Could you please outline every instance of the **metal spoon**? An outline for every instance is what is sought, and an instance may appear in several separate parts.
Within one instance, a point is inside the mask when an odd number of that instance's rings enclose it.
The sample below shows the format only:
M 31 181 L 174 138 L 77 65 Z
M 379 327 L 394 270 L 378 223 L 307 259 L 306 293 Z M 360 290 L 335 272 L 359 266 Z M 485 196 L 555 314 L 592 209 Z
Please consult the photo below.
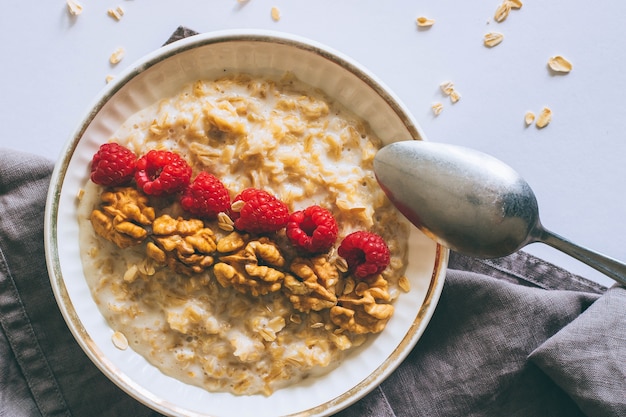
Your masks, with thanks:
M 392 143 L 380 149 L 374 160 L 374 170 L 379 183 L 389 198 L 408 219 L 427 235 L 444 246 L 463 254 L 479 258 L 494 258 L 508 255 L 533 242 L 543 242 L 583 262 L 626 286 L 626 265 L 616 260 L 577 245 L 562 237 L 545 229 L 540 222 L 536 198 L 528 183 L 510 167 L 493 157 L 471 149 L 445 144 L 411 140 Z

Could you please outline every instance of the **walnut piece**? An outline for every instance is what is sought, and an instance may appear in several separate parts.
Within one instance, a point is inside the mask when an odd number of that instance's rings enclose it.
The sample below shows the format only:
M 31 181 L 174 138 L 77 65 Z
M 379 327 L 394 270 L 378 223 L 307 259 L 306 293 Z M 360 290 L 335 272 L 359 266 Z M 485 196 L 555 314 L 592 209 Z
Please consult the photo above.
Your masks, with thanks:
M 103 192 L 101 196 L 102 205 L 101 209 L 96 209 L 92 211 L 90 219 L 95 232 L 100 236 L 114 243 L 122 249 L 142 243 L 148 235 L 147 227 L 151 225 L 155 217 L 154 209 L 148 206 L 148 197 L 131 187 L 123 187 Z
M 175 219 L 168 215 L 162 215 L 154 220 L 152 230 L 152 242 L 147 243 L 147 255 L 161 264 L 166 264 L 175 271 L 188 275 L 204 271 L 214 263 L 213 255 L 216 250 L 216 240 L 213 231 L 205 226 L 203 221 L 196 219 L 187 220 L 180 218 Z
M 220 257 L 213 269 L 217 281 L 224 287 L 231 286 L 241 293 L 249 293 L 255 296 L 264 295 L 280 290 L 286 274 L 280 270 L 285 264 L 285 260 L 276 244 L 266 237 L 262 237 L 258 240 L 248 242 L 244 248 L 233 254 Z
M 393 314 L 394 310 L 393 305 L 389 304 L 391 297 L 388 291 L 388 283 L 381 274 L 361 281 L 355 286 L 353 291 L 338 298 L 338 305 L 331 308 L 330 313 L 331 320 L 334 324 L 343 329 L 356 334 L 375 333 L 382 331 Z
M 326 308 L 331 308 L 337 304 L 336 290 L 335 288 L 339 279 L 339 274 L 336 266 L 328 261 L 325 256 L 318 256 L 313 258 L 295 258 L 290 267 L 290 271 L 296 276 L 288 275 L 284 279 L 283 290 L 296 309 L 302 312 L 307 313 L 311 311 L 319 311 Z
M 243 248 L 246 244 L 246 235 L 243 235 L 235 231 L 233 231 L 228 235 L 222 238 L 217 241 L 217 251 L 221 253 L 229 253 L 237 251 Z

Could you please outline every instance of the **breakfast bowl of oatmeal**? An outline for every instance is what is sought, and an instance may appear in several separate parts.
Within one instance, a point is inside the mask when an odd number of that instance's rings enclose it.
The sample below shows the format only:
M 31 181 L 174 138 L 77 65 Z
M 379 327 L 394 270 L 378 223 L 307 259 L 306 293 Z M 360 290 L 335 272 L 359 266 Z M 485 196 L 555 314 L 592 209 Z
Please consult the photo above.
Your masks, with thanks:
M 409 112 L 381 81 L 352 59 L 316 42 L 276 32 L 226 31 L 193 36 L 163 47 L 132 66 L 106 87 L 82 120 L 53 172 L 45 216 L 46 256 L 52 287 L 62 314 L 80 346 L 99 369 L 125 392 L 162 414 L 176 416 L 329 416 L 357 401 L 383 381 L 408 356 L 429 323 L 443 286 L 448 252 L 413 227 L 386 198 L 373 173 L 373 159 L 379 147 L 396 140 L 425 139 Z

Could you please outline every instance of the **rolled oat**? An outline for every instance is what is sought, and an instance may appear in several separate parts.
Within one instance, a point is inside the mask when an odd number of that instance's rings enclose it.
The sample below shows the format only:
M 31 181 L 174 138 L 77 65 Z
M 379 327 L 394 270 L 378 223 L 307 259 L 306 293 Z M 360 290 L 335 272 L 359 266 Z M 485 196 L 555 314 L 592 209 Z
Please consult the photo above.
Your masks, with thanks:
M 279 21 L 281 17 L 281 15 L 280 10 L 276 7 L 272 7 L 271 10 L 271 16 L 274 21 Z
M 544 107 L 540 113 L 536 120 L 536 124 L 537 128 L 541 128 L 540 129 L 545 127 L 551 122 L 552 118 L 552 111 L 549 107 Z
M 114 65 L 119 63 L 124 57 L 125 56 L 125 52 L 124 48 L 120 47 L 119 47 L 110 55 L 109 59 L 110 63 Z
M 76 0 L 66 0 L 66 2 L 68 9 L 69 13 L 74 16 L 80 15 L 83 11 L 83 7 L 81 3 Z
M 553 71 L 561 73 L 569 73 L 573 68 L 572 64 L 568 60 L 561 56 L 557 55 L 549 58 L 548 63 L 549 68 Z
M 483 44 L 488 47 L 493 47 L 499 44 L 503 41 L 504 35 L 500 33 L 494 32 L 490 32 L 484 35 Z
M 426 17 L 421 16 L 416 19 L 416 22 L 419 27 L 431 27 L 435 22 L 434 20 Z

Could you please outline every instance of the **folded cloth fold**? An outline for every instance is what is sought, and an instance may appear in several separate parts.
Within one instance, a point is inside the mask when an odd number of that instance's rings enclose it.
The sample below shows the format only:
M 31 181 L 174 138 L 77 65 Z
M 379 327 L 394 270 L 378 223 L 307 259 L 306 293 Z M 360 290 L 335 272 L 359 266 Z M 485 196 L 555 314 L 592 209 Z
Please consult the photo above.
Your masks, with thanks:
M 399 416 L 626 416 L 626 289 L 617 286 L 608 290 L 523 252 L 491 261 L 478 261 L 453 253 L 440 302 L 425 333 L 409 356 L 389 378 L 367 396 L 339 413 L 338 417 Z M 122 392 L 93 365 L 74 340 L 55 302 L 49 282 L 44 258 L 43 225 L 45 199 L 53 163 L 33 155 L 2 149 L 0 153 L 0 323 L 0 416 L 155 416 L 159 415 Z
M 626 288 L 614 286 L 575 320 L 532 352 L 529 359 L 540 367 L 553 381 L 570 395 L 584 412 L 591 416 L 626 416 Z
M 431 322 L 412 353 L 392 375 L 362 401 L 340 413 L 341 417 L 355 417 L 361 415 L 388 416 L 626 416 L 623 384 L 625 380 L 626 347 L 623 330 L 611 331 L 611 327 L 626 327 L 626 315 L 621 310 L 604 304 L 607 297 L 616 298 L 614 294 L 599 295 L 594 293 L 564 290 L 547 290 L 514 284 L 481 274 L 449 269 L 441 298 Z M 584 328 L 604 318 L 603 331 L 588 329 L 584 332 L 571 330 Z M 595 366 L 580 365 L 578 359 L 595 358 Z M 563 271 L 544 263 L 556 275 Z M 456 267 L 455 258 L 463 258 L 454 253 L 450 267 Z M 615 287 L 611 292 L 625 290 Z M 578 341 L 570 345 L 574 336 Z M 531 255 L 521 254 L 526 259 Z

